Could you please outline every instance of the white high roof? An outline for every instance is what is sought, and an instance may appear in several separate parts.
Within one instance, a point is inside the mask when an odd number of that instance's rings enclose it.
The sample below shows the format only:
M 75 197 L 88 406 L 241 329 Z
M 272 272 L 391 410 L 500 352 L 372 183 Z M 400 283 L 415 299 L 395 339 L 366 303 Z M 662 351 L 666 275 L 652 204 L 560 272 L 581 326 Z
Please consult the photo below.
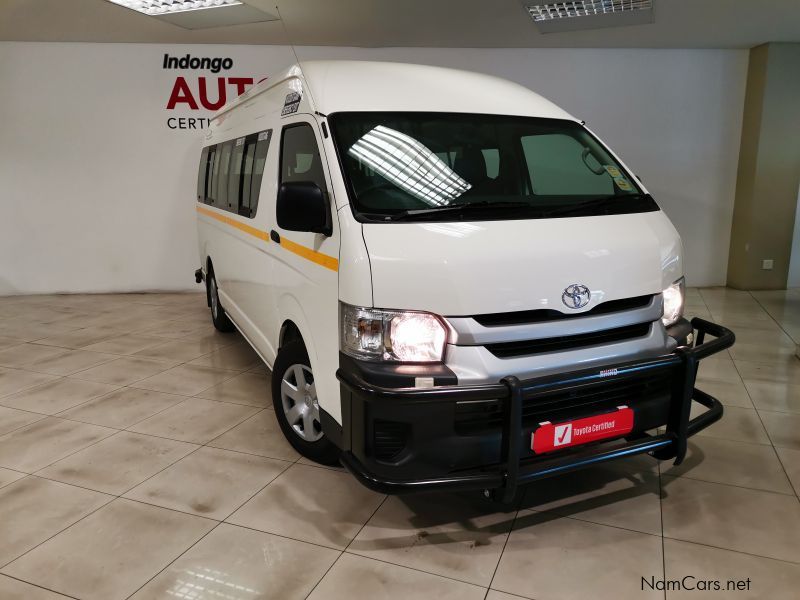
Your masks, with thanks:
M 386 62 L 330 60 L 302 61 L 253 88 L 221 109 L 215 117 L 275 86 L 292 79 L 303 80 L 303 100 L 313 102 L 312 109 L 327 114 L 343 111 L 404 111 L 500 114 L 577 120 L 564 110 L 525 87 L 507 80 L 479 73 L 433 66 Z

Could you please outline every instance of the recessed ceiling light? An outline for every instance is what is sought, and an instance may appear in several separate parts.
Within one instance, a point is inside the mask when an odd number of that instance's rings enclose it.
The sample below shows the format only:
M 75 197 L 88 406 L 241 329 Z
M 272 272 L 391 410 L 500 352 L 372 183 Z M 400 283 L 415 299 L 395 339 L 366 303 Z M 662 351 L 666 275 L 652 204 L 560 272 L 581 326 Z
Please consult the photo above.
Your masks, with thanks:
M 523 4 L 528 13 L 542 33 L 558 32 L 649 23 L 653 23 L 653 8 L 654 0 L 574 0 L 536 4 L 523 0 Z
M 564 18 L 571 18 L 638 10 L 652 10 L 652 0 L 575 0 L 532 5 L 525 6 L 535 22 Z
M 245 1 L 237 0 L 107 0 L 111 3 L 186 29 L 199 29 L 247 24 L 278 20 L 278 16 L 268 13 L 249 5 Z
M 240 0 L 108 0 L 111 2 L 142 13 L 152 16 L 180 12 L 216 8 L 241 4 Z

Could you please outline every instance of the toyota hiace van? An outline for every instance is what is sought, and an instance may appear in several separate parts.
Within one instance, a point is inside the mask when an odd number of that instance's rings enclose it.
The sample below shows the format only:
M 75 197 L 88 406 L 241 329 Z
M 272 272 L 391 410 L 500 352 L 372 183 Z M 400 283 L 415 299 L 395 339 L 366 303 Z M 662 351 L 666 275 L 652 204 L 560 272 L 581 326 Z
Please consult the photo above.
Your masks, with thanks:
M 485 75 L 427 66 L 369 62 L 319 61 L 299 64 L 245 92 L 214 115 L 203 145 L 196 187 L 200 267 L 194 275 L 205 284 L 214 327 L 224 332 L 238 329 L 272 371 L 271 394 L 279 426 L 296 451 L 318 462 L 340 462 L 366 486 L 389 493 L 431 489 L 479 489 L 507 501 L 521 483 L 641 452 L 680 463 L 686 452 L 687 438 L 722 417 L 721 402 L 694 387 L 699 360 L 733 344 L 731 331 L 702 319 L 684 320 L 684 255 L 677 231 L 638 178 L 580 120 L 520 85 Z M 690 419 L 693 401 L 705 410 Z

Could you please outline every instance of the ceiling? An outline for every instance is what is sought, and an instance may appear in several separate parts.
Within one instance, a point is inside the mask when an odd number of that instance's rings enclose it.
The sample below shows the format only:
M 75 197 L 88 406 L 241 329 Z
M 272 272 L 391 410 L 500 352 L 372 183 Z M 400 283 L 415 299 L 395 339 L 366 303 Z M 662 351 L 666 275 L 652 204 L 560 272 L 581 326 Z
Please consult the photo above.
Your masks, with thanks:
M 655 23 L 614 28 L 541 34 L 527 15 L 520 0 L 244 0 L 249 4 L 274 14 L 276 5 L 283 20 L 195 30 L 188 30 L 101 0 L 0 0 L 0 41 L 19 41 L 247 44 L 286 44 L 291 40 L 295 45 L 459 47 L 623 47 L 646 48 L 747 48 L 767 42 L 800 42 L 800 0 L 655 0 Z

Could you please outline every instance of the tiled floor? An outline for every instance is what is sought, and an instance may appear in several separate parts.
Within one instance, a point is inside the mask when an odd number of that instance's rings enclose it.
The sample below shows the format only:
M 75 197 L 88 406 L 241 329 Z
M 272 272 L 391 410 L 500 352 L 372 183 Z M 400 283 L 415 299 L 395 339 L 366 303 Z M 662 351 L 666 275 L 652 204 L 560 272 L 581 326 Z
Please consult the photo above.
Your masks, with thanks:
M 269 374 L 239 336 L 215 334 L 201 294 L 0 297 L 0 599 L 213 599 L 298 598 L 509 599 L 636 598 L 796 598 L 800 583 L 800 361 L 794 355 L 800 336 L 800 291 L 748 293 L 716 288 L 688 291 L 688 312 L 732 327 L 740 340 L 730 353 L 702 362 L 699 386 L 720 397 L 727 406 L 725 419 L 691 440 L 689 458 L 680 468 L 639 457 L 540 483 L 527 489 L 517 504 L 505 510 L 475 494 L 387 497 L 365 490 L 348 473 L 303 461 L 281 437 L 269 404 Z M 688 576 L 704 579 L 750 579 L 749 592 L 654 591 L 641 582 Z

